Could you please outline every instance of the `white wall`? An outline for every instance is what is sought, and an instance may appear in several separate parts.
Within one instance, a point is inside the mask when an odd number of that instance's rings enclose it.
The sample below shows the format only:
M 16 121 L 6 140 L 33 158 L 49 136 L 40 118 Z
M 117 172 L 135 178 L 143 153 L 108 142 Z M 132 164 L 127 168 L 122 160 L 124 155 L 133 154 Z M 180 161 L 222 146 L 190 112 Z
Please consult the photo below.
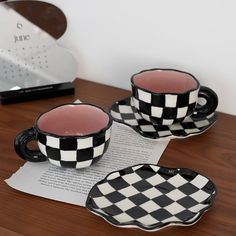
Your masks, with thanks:
M 78 76 L 90 80 L 128 89 L 130 89 L 129 79 L 132 74 L 144 69 L 157 67 L 162 68 L 174 68 L 187 71 L 195 75 L 200 81 L 202 85 L 208 86 L 215 90 L 219 97 L 220 102 L 217 110 L 236 115 L 236 16 L 235 12 L 236 6 L 235 0 L 153 0 L 48 0 L 63 9 L 68 18 L 68 31 L 60 41 L 63 45 L 72 50 L 78 61 Z

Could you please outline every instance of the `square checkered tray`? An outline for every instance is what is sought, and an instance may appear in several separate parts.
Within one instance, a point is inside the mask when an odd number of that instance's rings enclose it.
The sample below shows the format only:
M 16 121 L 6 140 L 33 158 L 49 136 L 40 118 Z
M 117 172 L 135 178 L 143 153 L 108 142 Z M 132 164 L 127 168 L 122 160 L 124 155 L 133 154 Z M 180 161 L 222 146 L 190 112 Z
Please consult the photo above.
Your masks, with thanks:
M 155 165 L 142 164 L 130 167 L 114 172 L 107 175 L 106 178 L 99 182 L 91 189 L 87 199 L 86 206 L 91 212 L 103 218 L 113 225 L 123 227 L 136 227 L 148 231 L 155 231 L 171 225 L 180 225 L 184 226 L 191 225 L 197 222 L 203 214 L 206 211 L 212 206 L 216 193 L 216 188 L 213 182 L 206 177 L 192 170 L 183 168 L 177 169 L 162 167 Z
M 185 138 L 189 136 L 197 135 L 202 133 L 208 129 L 216 122 L 217 118 L 216 113 L 213 113 L 208 116 L 204 117 L 200 119 L 195 119 L 191 116 L 186 118 L 181 122 L 175 123 L 171 125 L 165 125 L 161 126 L 159 125 L 155 125 L 143 119 L 137 111 L 133 104 L 131 97 L 127 98 L 119 101 L 113 104 L 110 109 L 110 113 L 115 121 L 121 123 L 130 127 L 143 136 L 149 138 L 153 139 L 170 138 Z

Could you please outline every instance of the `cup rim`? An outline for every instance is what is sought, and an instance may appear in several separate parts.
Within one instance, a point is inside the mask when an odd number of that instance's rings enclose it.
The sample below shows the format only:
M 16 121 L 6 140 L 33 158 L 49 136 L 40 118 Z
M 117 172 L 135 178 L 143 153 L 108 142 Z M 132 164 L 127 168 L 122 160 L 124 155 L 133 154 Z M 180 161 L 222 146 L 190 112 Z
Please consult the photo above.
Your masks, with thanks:
M 182 95 L 190 93 L 190 92 L 198 90 L 200 86 L 200 84 L 198 80 L 194 75 L 188 72 L 176 69 L 166 68 L 152 68 L 150 69 L 146 69 L 132 75 L 130 81 L 131 79 L 131 85 L 135 88 L 137 88 L 151 94 L 156 95 L 164 95 L 168 94 L 173 95 Z M 134 77 L 139 74 L 149 71 L 155 71 L 153 70 L 162 71 L 169 71 L 178 72 L 189 75 L 190 76 L 196 81 L 197 85 L 197 87 L 196 88 L 187 90 L 183 92 L 163 92 L 161 93 L 157 92 L 153 92 L 147 89 L 143 88 L 139 86 L 134 83 Z
M 113 122 L 111 115 L 102 108 L 101 107 L 90 103 L 82 102 L 80 103 L 66 103 L 55 106 L 44 112 L 39 115 L 36 119 L 34 123 L 34 129 L 39 133 L 43 134 L 47 136 L 51 136 L 57 138 L 63 139 L 74 138 L 76 139 L 81 138 L 88 138 L 103 133 L 110 128 Z M 84 135 L 59 135 L 48 132 L 43 130 L 39 128 L 38 124 L 38 120 L 44 115 L 49 112 L 59 107 L 66 106 L 68 105 L 89 105 L 97 108 L 104 112 L 104 113 L 108 115 L 109 121 L 108 119 L 108 124 L 103 128 L 96 132 L 91 133 Z

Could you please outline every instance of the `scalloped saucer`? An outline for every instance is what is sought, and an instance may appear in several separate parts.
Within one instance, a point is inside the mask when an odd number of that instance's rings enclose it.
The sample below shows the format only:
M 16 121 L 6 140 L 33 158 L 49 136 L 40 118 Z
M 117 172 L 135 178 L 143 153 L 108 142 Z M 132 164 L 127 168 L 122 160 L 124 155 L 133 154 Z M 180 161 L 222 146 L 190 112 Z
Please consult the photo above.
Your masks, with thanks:
M 155 125 L 143 119 L 132 104 L 132 100 L 130 96 L 113 104 L 109 111 L 115 121 L 121 123 L 130 127 L 143 136 L 149 138 L 153 139 L 170 138 L 185 138 L 191 136 L 200 134 L 204 132 L 212 126 L 216 122 L 217 118 L 217 114 L 213 113 L 207 116 L 200 119 L 195 119 L 191 116 L 186 118 L 182 122 L 178 122 L 168 126 L 166 125 L 161 126 L 159 125 Z
M 103 218 L 113 225 L 120 227 L 128 227 L 139 228 L 146 231 L 156 231 L 171 225 L 188 226 L 195 224 L 208 209 L 212 206 L 216 193 L 216 188 L 213 182 L 206 177 L 192 170 L 183 168 L 169 168 L 146 164 L 140 164 L 135 166 L 129 167 L 122 170 L 113 172 L 109 174 L 102 180 L 93 186 L 89 193 L 86 203 L 86 207 L 93 213 Z

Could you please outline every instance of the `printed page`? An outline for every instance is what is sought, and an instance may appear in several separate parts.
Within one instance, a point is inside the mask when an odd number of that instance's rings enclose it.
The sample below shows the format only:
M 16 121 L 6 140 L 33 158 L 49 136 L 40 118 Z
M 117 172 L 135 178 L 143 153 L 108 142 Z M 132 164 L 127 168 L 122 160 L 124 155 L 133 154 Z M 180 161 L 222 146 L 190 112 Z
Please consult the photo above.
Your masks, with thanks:
M 108 173 L 128 167 L 133 165 L 142 163 L 157 164 L 163 152 L 167 146 L 169 141 L 168 140 L 162 141 L 146 139 L 124 125 L 114 122 L 112 129 L 111 141 L 108 149 L 100 161 L 87 168 L 81 169 L 69 169 L 57 167 L 48 162 L 38 163 L 32 163 L 28 162 L 8 179 L 4 181 L 13 188 L 30 194 L 77 205 L 84 206 L 89 192 L 93 185 L 104 178 Z

